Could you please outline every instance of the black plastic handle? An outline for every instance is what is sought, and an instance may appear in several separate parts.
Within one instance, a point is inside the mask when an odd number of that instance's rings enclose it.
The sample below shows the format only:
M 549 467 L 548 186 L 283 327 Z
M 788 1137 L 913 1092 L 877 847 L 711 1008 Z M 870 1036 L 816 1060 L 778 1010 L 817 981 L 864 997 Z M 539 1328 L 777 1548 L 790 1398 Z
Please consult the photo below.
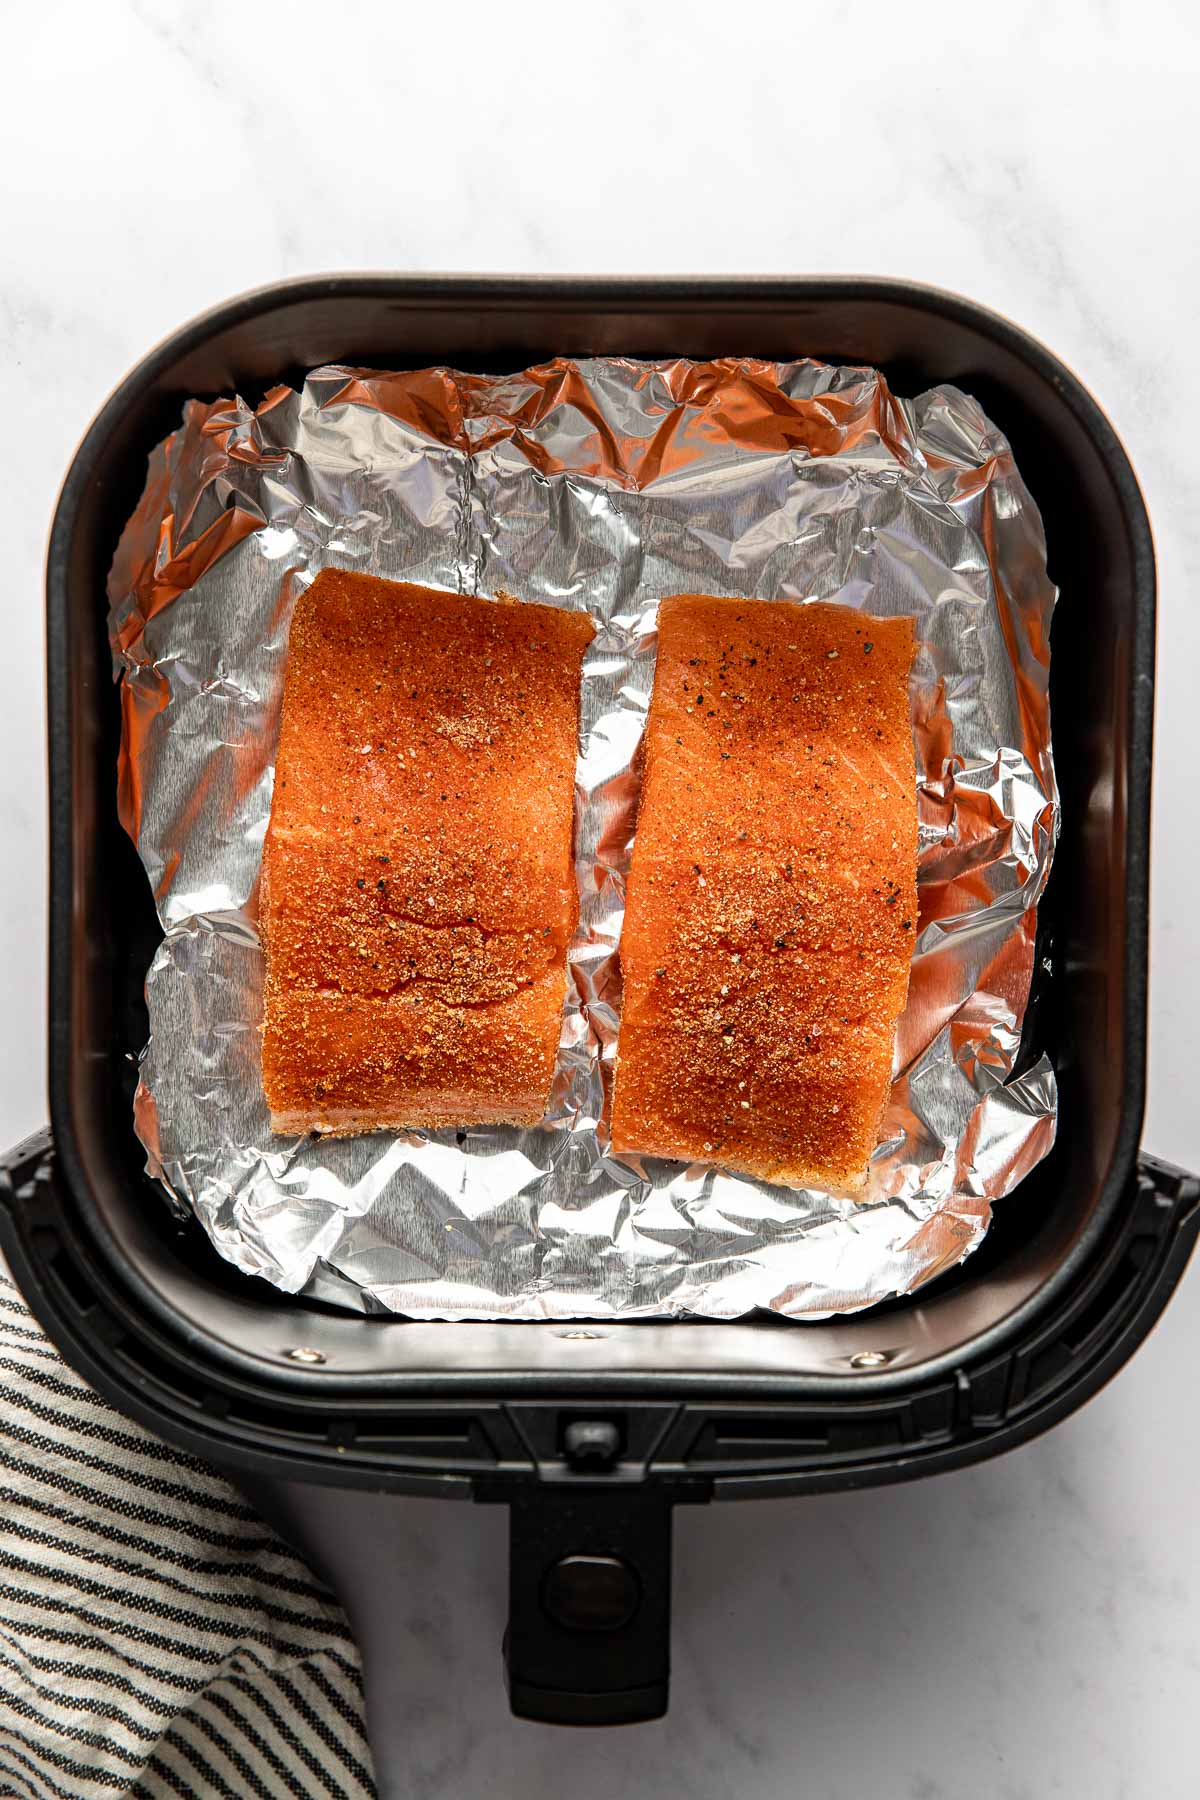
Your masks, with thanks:
M 510 1617 L 503 1648 L 506 1679 L 513 1714 L 534 1722 L 592 1726 L 636 1723 L 659 1718 L 668 1710 L 669 1676 L 672 1493 L 619 1481 L 615 1486 L 557 1491 L 544 1488 L 514 1495 L 510 1502 Z

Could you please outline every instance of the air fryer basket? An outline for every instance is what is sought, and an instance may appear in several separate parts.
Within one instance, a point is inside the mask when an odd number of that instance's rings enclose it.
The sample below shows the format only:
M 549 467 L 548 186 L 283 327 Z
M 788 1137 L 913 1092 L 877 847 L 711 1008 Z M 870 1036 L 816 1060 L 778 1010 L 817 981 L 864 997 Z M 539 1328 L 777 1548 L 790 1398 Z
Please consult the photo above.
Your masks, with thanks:
M 337 276 L 279 285 L 239 299 L 183 328 L 136 367 L 93 423 L 67 474 L 54 523 L 47 570 L 51 808 L 50 1130 L 15 1150 L 0 1177 L 0 1244 L 31 1306 L 68 1360 L 123 1411 L 252 1483 L 298 1481 L 508 1503 L 511 1520 L 511 1617 L 505 1652 L 514 1711 L 537 1718 L 593 1723 L 654 1717 L 666 1707 L 671 1507 L 680 1502 L 821 1490 L 898 1480 L 983 1458 L 1041 1431 L 1085 1400 L 1127 1359 L 1171 1296 L 1200 1227 L 1198 1183 L 1137 1155 L 1143 1108 L 1149 788 L 1155 598 L 1152 542 L 1136 480 L 1107 420 L 1067 369 L 1015 327 L 964 300 L 909 284 L 867 280 L 595 281 Z M 117 719 L 104 626 L 104 581 L 117 536 L 139 493 L 149 448 L 174 425 L 184 398 L 239 390 L 250 399 L 322 362 L 504 369 L 591 350 L 645 355 L 802 354 L 880 365 L 902 394 L 948 379 L 974 393 L 1006 434 L 1046 520 L 1051 572 L 1063 591 L 1054 626 L 1051 692 L 1064 833 L 1040 918 L 1040 975 L 1026 1035 L 1055 1058 L 1062 1096 L 1057 1147 L 1006 1204 L 971 1263 L 907 1300 L 827 1323 L 434 1323 L 362 1318 L 287 1297 L 226 1267 L 196 1226 L 177 1228 L 146 1176 L 131 1125 L 132 1061 L 147 1032 L 141 986 L 158 931 L 143 871 L 116 818 Z

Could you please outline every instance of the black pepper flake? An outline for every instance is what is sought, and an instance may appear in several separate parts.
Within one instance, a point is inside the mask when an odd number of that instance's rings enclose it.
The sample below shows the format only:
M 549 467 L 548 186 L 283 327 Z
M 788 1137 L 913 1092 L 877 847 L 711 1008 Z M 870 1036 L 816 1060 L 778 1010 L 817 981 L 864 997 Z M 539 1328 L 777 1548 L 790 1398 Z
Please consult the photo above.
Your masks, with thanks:
M 720 760 L 730 760 L 730 753 L 720 752 Z
M 704 697 L 702 693 L 697 693 L 695 700 L 695 704 L 699 706 L 703 705 Z
M 383 864 L 390 864 L 390 856 L 386 854 L 380 854 L 378 857 L 378 861 Z
M 551 934 L 551 926 L 547 926 L 543 928 L 543 936 L 548 938 Z
M 443 802 L 447 801 L 449 795 L 445 792 L 440 793 L 440 800 Z
M 655 970 L 656 979 L 664 977 L 666 972 L 665 967 L 660 967 Z
M 358 825 L 361 821 L 359 816 L 355 815 L 352 821 L 354 825 Z
M 387 879 L 380 877 L 377 882 L 377 888 L 380 890 L 385 890 L 387 885 L 386 880 Z
M 874 646 L 873 642 L 867 641 L 863 646 L 864 654 L 870 654 L 873 650 Z
M 361 890 L 365 889 L 365 878 L 359 878 L 356 884 L 358 889 Z
M 907 931 L 907 930 L 911 929 L 912 920 L 906 919 L 902 921 L 902 929 Z
M 786 937 L 780 936 L 774 939 L 774 947 L 777 949 L 787 949 Z
M 892 894 L 887 897 L 885 904 L 889 906 L 895 905 L 898 897 L 898 894 Z

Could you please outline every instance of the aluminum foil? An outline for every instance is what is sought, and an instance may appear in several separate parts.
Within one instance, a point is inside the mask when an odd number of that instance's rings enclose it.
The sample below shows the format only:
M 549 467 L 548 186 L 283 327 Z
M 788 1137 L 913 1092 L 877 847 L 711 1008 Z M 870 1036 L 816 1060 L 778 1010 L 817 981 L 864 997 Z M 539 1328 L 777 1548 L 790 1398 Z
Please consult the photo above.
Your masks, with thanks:
M 970 397 L 946 385 L 904 402 L 871 369 L 733 359 L 710 362 L 554 361 L 508 378 L 326 367 L 252 408 L 239 399 L 187 405 L 181 427 L 152 456 L 146 490 L 113 561 L 110 626 L 123 706 L 120 807 L 151 880 L 165 935 L 146 979 L 151 1031 L 134 1109 L 149 1168 L 235 1265 L 284 1287 L 358 1309 L 428 1317 L 738 1316 L 757 1306 L 808 1317 L 855 1309 L 929 1281 L 981 1242 L 993 1201 L 1008 1193 L 1053 1143 L 1057 1092 L 1049 1061 L 1026 1054 L 1014 1075 L 1035 950 L 1035 914 L 1059 826 L 1047 697 L 1051 587 L 1040 518 L 1001 435 Z M 261 960 L 255 912 L 290 614 L 296 594 L 327 563 L 440 586 L 590 609 L 600 624 L 584 668 L 577 796 L 580 911 L 551 1106 L 541 1129 L 484 1128 L 339 1140 L 273 1137 L 259 1079 Z M 636 758 L 653 678 L 656 598 L 679 590 L 840 602 L 873 615 L 912 614 L 920 641 L 911 681 L 920 838 L 920 926 L 882 1139 L 863 1200 L 778 1188 L 711 1168 L 609 1154 L 606 1112 L 620 1013 L 618 943 L 637 792 Z

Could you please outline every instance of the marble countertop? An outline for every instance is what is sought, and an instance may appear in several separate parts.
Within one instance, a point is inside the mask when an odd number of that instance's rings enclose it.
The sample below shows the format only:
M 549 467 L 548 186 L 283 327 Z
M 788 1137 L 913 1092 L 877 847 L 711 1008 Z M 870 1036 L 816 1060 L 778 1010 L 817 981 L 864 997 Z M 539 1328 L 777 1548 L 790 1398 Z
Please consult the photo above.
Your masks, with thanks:
M 1009 315 L 1059 352 L 1109 411 L 1141 476 L 1155 527 L 1160 585 L 1148 1149 L 1200 1169 L 1193 1057 L 1200 1042 L 1200 953 L 1192 918 L 1200 870 L 1192 764 L 1200 645 L 1200 366 L 1194 347 L 1200 252 L 1194 201 L 1200 26 L 1173 0 L 1003 8 L 691 5 L 497 8 L 255 7 L 43 2 L 5 20 L 5 104 L 0 110 L 0 370 L 4 513 L 3 606 L 11 676 L 0 730 L 0 1142 L 13 1141 L 45 1119 L 41 558 L 55 491 L 79 435 L 108 390 L 156 338 L 230 292 L 289 275 L 340 268 L 641 272 L 870 272 L 954 288 Z M 504 1578 L 503 1521 L 478 1509 L 398 1507 L 395 1578 L 412 1696 L 384 1792 L 414 1796 L 659 1794 L 909 1800 L 1167 1800 L 1196 1791 L 1178 1743 L 1200 1680 L 1200 1463 L 1193 1382 L 1200 1359 L 1199 1277 L 1193 1273 L 1133 1365 L 1080 1415 L 1002 1461 L 923 1485 L 831 1499 L 685 1511 L 678 1518 L 674 1706 L 666 1723 L 624 1733 L 564 1735 L 510 1721 L 497 1675 Z

